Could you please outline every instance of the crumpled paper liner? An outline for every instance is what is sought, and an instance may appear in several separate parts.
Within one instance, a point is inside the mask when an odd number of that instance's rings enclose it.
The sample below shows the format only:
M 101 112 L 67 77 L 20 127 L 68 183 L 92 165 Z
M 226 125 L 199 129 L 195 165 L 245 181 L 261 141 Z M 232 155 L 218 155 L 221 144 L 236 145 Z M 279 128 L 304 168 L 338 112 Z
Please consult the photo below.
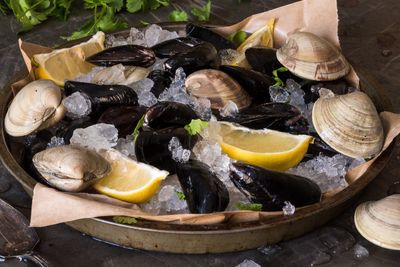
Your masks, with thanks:
M 61 192 L 38 183 L 34 188 L 31 219 L 31 226 L 40 227 L 87 218 L 110 216 L 130 216 L 148 220 L 184 224 L 214 224 L 226 222 L 244 222 L 255 221 L 271 217 L 284 217 L 283 212 L 265 212 L 243 211 L 221 212 L 209 214 L 183 214 L 154 216 L 142 211 L 138 205 L 126 203 L 103 195 L 83 193 L 69 193 Z M 283 44 L 288 34 L 295 31 L 302 30 L 312 32 L 328 40 L 340 48 L 339 38 L 337 32 L 338 24 L 337 5 L 336 0 L 305 0 L 252 16 L 236 24 L 225 27 L 215 28 L 216 31 L 226 36 L 241 29 L 249 32 L 253 32 L 266 24 L 269 19 L 275 18 L 274 44 L 277 48 Z M 12 88 L 15 93 L 26 84 L 34 79 L 32 71 L 30 58 L 36 53 L 48 53 L 52 49 L 20 41 L 19 45 L 29 72 L 29 76 L 13 85 Z M 381 116 L 386 135 L 384 151 L 400 132 L 400 115 L 387 112 L 382 112 Z M 348 172 L 346 178 L 350 184 L 363 175 L 376 158 Z M 358 87 L 359 79 L 353 69 L 346 78 L 353 86 Z M 322 196 L 324 200 L 338 192 L 328 192 Z M 310 207 L 296 209 L 299 210 L 306 209 Z

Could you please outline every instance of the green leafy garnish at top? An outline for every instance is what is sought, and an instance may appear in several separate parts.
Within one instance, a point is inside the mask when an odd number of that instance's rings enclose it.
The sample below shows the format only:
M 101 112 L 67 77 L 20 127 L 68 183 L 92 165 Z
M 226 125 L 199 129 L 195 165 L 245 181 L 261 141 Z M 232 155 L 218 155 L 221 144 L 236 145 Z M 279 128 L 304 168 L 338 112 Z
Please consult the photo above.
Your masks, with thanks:
M 169 20 L 173 22 L 183 22 L 188 21 L 189 18 L 187 12 L 178 10 L 173 10 L 169 15 Z
M 139 131 L 142 127 L 144 123 L 145 116 L 144 114 L 138 122 L 135 128 L 133 133 L 134 139 L 135 142 L 139 134 Z
M 133 218 L 134 217 L 120 216 L 114 216 L 113 219 L 113 221 L 121 224 L 125 224 L 132 225 L 137 223 L 137 219 Z
M 127 11 L 131 13 L 135 13 L 141 11 L 155 10 L 161 7 L 165 7 L 170 5 L 170 0 L 126 0 L 126 5 Z
M 229 40 L 237 46 L 239 46 L 247 39 L 248 35 L 245 31 L 239 31 L 232 34 L 228 37 Z
M 235 204 L 235 206 L 237 209 L 244 210 L 261 211 L 262 209 L 262 204 L 256 203 L 245 203 L 239 202 Z
M 198 21 L 209 21 L 210 16 L 211 12 L 211 0 L 208 0 L 207 4 L 205 6 L 201 7 L 193 7 L 191 11 L 192 14 L 196 17 L 197 17 Z
M 285 83 L 279 78 L 278 73 L 281 72 L 285 72 L 289 70 L 285 67 L 280 67 L 280 68 L 273 70 L 272 74 L 273 76 L 274 81 L 275 79 L 275 84 L 272 86 L 285 86 Z
M 184 193 L 179 191 L 176 191 L 176 194 L 180 201 L 181 200 L 186 200 L 186 197 Z
M 207 121 L 203 121 L 200 119 L 192 119 L 190 123 L 188 125 L 184 126 L 184 129 L 191 135 L 195 135 L 200 133 L 204 130 L 203 129 L 207 128 L 209 124 Z

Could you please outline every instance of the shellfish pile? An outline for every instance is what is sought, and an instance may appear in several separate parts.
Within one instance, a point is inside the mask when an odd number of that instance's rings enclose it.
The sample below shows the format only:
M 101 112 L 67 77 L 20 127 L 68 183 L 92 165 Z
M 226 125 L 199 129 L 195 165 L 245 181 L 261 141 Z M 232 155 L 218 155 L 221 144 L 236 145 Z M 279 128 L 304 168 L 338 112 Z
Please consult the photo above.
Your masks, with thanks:
M 139 203 L 144 210 L 158 214 L 172 212 L 211 213 L 241 207 L 266 211 L 283 210 L 285 214 L 293 214 L 294 209 L 319 202 L 324 192 L 346 186 L 344 175 L 354 158 L 359 162 L 375 156 L 381 151 L 384 136 L 379 116 L 371 99 L 365 94 L 348 86 L 343 78 L 350 70 L 349 63 L 334 45 L 312 33 L 298 32 L 289 35 L 285 44 L 278 49 L 268 47 L 244 45 L 238 51 L 235 44 L 209 29 L 198 25 L 188 24 L 185 37 L 172 32 L 169 39 L 150 44 L 144 39 L 135 39 L 132 35 L 126 40 L 118 39 L 118 46 L 111 46 L 115 36 L 109 36 L 110 47 L 85 59 L 93 65 L 92 71 L 65 82 L 62 89 L 50 80 L 37 80 L 25 86 L 13 99 L 5 119 L 5 128 L 11 138 L 26 137 L 23 142 L 29 142 L 22 163 L 28 171 L 40 181 L 60 190 L 78 192 L 93 187 L 98 191 L 123 200 Z M 111 186 L 114 174 L 120 180 L 126 179 L 137 180 L 142 187 L 151 186 L 151 195 L 138 197 L 133 189 L 124 193 L 123 197 Z M 306 167 L 325 160 L 332 169 L 316 173 L 314 168 Z M 226 58 L 241 54 L 242 67 L 222 64 L 228 62 Z M 142 181 L 143 175 L 156 175 L 154 182 L 146 184 Z M 273 146 L 282 142 L 278 138 L 287 138 L 286 148 Z M 230 149 L 221 145 L 231 141 Z M 153 25 L 148 28 L 165 31 Z

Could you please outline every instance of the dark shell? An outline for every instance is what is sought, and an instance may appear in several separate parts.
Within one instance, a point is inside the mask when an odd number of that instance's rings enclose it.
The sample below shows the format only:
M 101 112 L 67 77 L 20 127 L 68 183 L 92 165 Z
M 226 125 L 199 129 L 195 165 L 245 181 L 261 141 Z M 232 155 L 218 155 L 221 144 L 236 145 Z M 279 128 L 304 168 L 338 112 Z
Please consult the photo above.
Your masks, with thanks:
M 186 25 L 186 30 L 187 36 L 194 37 L 212 44 L 218 49 L 216 50 L 229 49 L 236 49 L 236 46 L 231 42 L 222 36 L 207 28 L 197 25 L 190 23 Z
M 276 82 L 269 76 L 265 74 L 251 70 L 235 66 L 223 65 L 225 66 L 220 66 L 220 70 L 226 73 L 236 80 L 243 88 L 243 89 L 249 93 L 249 95 L 253 97 L 253 100 L 262 103 L 269 102 L 270 100 L 269 87 Z
M 182 67 L 187 75 L 192 73 L 197 70 L 208 68 L 217 68 L 220 63 L 220 59 L 217 51 L 215 47 L 211 44 L 207 42 L 204 42 L 190 49 L 183 53 L 181 53 L 169 58 L 164 64 L 165 69 L 171 73 L 173 76 L 178 68 Z
M 319 137 L 317 133 L 310 133 L 310 135 L 314 136 L 314 140 L 313 143 L 310 143 L 307 152 L 304 157 L 302 161 L 303 162 L 310 160 L 318 156 L 322 155 L 330 157 L 332 157 L 337 154 L 339 153 L 336 151 L 327 144 Z
M 104 111 L 98 120 L 98 123 L 102 123 L 113 124 L 118 130 L 118 134 L 120 138 L 124 138 L 128 135 L 132 134 L 138 122 L 142 117 L 146 111 L 146 108 L 141 106 L 120 106 L 116 107 L 111 107 Z
M 172 81 L 169 72 L 162 70 L 153 70 L 148 74 L 147 78 L 151 79 L 154 83 L 153 88 L 152 86 L 151 92 L 158 98 L 161 93 L 167 88 L 169 87 Z
M 330 90 L 336 95 L 342 95 L 347 94 L 351 91 L 349 91 L 350 87 L 344 79 L 338 79 L 340 80 L 322 82 L 307 80 L 302 81 L 300 84 L 305 92 L 305 94 L 304 98 L 306 103 L 308 103 L 315 102 L 319 97 L 319 91 L 315 89 L 321 88 L 325 88 Z
M 230 178 L 235 185 L 251 202 L 263 204 L 263 211 L 281 211 L 285 201 L 288 201 L 297 208 L 319 202 L 321 198 L 321 192 L 317 184 L 310 180 L 300 176 L 284 173 L 272 171 L 238 162 L 231 165 Z
M 74 81 L 66 81 L 64 87 L 65 94 L 68 96 L 76 92 L 80 92 L 86 94 L 89 98 L 93 106 L 97 109 L 107 108 L 108 107 L 118 105 L 127 105 L 134 106 L 138 105 L 138 97 L 136 93 L 132 88 L 122 85 L 99 85 L 95 84 L 78 82 Z
M 104 66 L 106 67 L 115 65 L 120 64 L 132 66 L 148 67 L 154 64 L 156 57 L 152 49 L 141 46 L 135 45 L 124 45 L 122 46 L 112 47 L 104 50 L 87 58 L 86 61 L 99 66 Z
M 225 210 L 229 202 L 229 194 L 227 188 L 215 174 L 211 172 L 208 166 L 201 162 L 195 160 L 191 160 L 186 163 L 179 163 L 177 166 L 177 174 L 184 193 L 187 204 L 191 213 L 211 213 Z
M 192 119 L 198 119 L 198 117 L 191 107 L 187 105 L 181 103 L 175 102 L 160 102 L 148 108 L 145 114 L 144 121 L 144 127 L 148 127 L 154 129 L 161 129 L 171 127 L 182 127 L 190 123 Z
M 162 170 L 166 170 L 172 174 L 176 173 L 176 162 L 172 158 L 171 153 L 168 148 L 169 143 L 172 137 L 177 137 L 179 140 L 183 148 L 188 149 L 192 149 L 194 146 L 198 138 L 197 136 L 190 136 L 185 129 L 181 128 L 166 128 L 161 130 L 153 131 L 144 131 L 139 134 L 136 140 L 135 145 L 135 151 L 138 161 L 146 163 L 156 167 Z
M 171 39 L 155 45 L 152 48 L 157 57 L 162 58 L 168 58 L 177 54 L 187 52 L 187 50 L 203 42 L 202 40 L 196 38 L 190 37 L 181 37 L 179 38 Z

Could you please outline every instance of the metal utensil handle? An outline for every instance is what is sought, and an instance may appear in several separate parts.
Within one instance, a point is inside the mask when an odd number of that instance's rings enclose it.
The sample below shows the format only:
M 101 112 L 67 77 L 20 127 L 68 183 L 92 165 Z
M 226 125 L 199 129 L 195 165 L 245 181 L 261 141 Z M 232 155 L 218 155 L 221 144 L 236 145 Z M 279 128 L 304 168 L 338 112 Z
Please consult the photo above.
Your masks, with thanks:
M 44 258 L 36 252 L 33 251 L 26 254 L 19 256 L 19 258 L 26 260 L 28 260 L 36 264 L 37 266 L 42 267 L 51 267 L 52 265 Z

